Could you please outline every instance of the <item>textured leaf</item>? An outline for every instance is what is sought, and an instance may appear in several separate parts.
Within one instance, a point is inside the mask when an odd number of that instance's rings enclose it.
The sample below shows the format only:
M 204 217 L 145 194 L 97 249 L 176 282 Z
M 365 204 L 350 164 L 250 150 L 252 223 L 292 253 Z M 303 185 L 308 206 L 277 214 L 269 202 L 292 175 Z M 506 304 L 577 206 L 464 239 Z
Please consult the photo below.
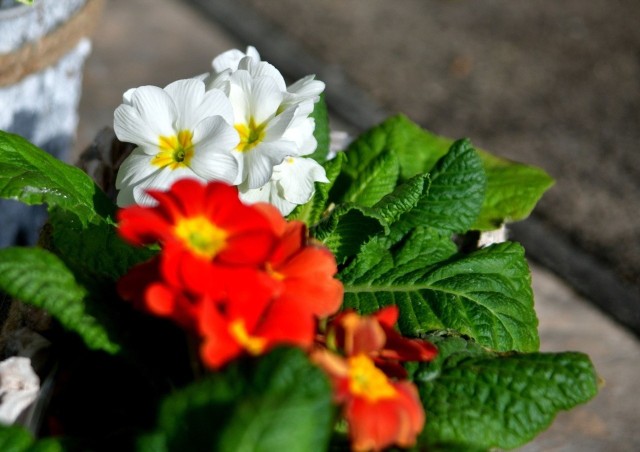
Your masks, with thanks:
M 345 287 L 344 305 L 363 313 L 370 313 L 388 305 L 397 305 L 400 310 L 399 327 L 404 335 L 417 336 L 435 330 L 454 330 L 473 338 L 483 345 L 498 351 L 534 351 L 538 349 L 537 320 L 533 306 L 530 275 L 522 247 L 518 244 L 508 242 L 482 249 L 468 255 L 458 255 L 429 266 L 429 251 L 418 247 L 430 243 L 420 231 L 418 236 L 392 252 L 383 245 L 364 246 L 354 260 L 340 275 Z M 434 256 L 435 263 L 453 250 L 444 237 L 439 240 L 441 255 Z
M 527 218 L 541 197 L 554 183 L 553 179 L 545 172 L 539 168 L 518 163 L 495 157 L 487 153 L 482 153 L 481 156 L 487 176 L 487 189 L 481 213 L 472 229 L 485 231 L 498 228 L 504 222 L 513 222 Z
M 73 212 L 84 225 L 100 216 L 106 217 L 112 213 L 113 205 L 87 175 L 79 169 L 66 164 L 56 159 L 19 136 L 0 131 L 0 197 L 17 200 L 29 204 L 48 204 L 49 208 L 56 207 Z
M 396 186 L 399 172 L 398 162 L 395 153 L 389 150 L 383 152 L 369 162 L 367 166 L 361 169 L 355 177 L 350 181 L 349 186 L 341 201 L 348 202 L 368 207 L 372 206 L 379 201 L 386 195 L 392 192 Z
M 401 177 L 407 179 L 419 174 L 426 173 L 435 165 L 436 161 L 446 154 L 453 141 L 429 133 L 403 115 L 392 117 L 358 137 L 348 148 L 349 164 L 348 171 L 354 177 L 382 152 L 386 150 L 393 150 L 398 157 Z
M 393 223 L 399 219 L 401 215 L 416 207 L 420 199 L 428 193 L 430 182 L 428 175 L 418 175 L 409 180 L 405 183 L 398 186 L 393 192 L 388 194 L 372 207 L 389 224 Z
M 317 142 L 317 147 L 313 154 L 306 156 L 312 158 L 320 163 L 324 163 L 327 159 L 330 143 L 330 135 L 329 118 L 324 93 L 320 95 L 320 100 L 315 104 L 314 109 L 311 115 L 315 122 L 314 136 Z
M 305 204 L 297 207 L 294 210 L 287 218 L 289 220 L 299 220 L 305 222 L 309 227 L 319 222 L 327 208 L 329 193 L 334 183 L 340 172 L 345 156 L 342 152 L 331 160 L 323 163 L 329 183 L 315 182 L 315 192 L 311 200 Z
M 124 242 L 118 235 L 114 226 L 103 221 L 83 225 L 76 219 L 74 215 L 63 211 L 55 210 L 51 213 L 50 220 L 53 227 L 53 247 L 57 254 L 62 257 L 69 268 L 77 275 L 82 275 L 85 279 L 99 277 L 116 281 L 133 266 L 150 258 L 155 253 L 146 248 L 134 247 Z
M 119 352 L 119 345 L 111 340 L 105 327 L 90 312 L 85 302 L 86 290 L 76 282 L 74 276 L 59 258 L 47 251 L 37 248 L 8 248 L 0 250 L 0 290 L 28 304 L 44 309 L 67 329 L 77 333 L 89 348 L 103 350 L 110 353 Z
M 477 219 L 484 199 L 486 184 L 486 179 L 480 159 L 475 151 L 467 140 L 460 140 L 453 144 L 450 151 L 440 159 L 430 174 L 430 183 L 428 194 L 420 198 L 416 207 L 405 214 L 401 217 L 396 228 L 404 231 L 416 226 L 428 226 L 445 231 L 462 233 L 468 230 Z
M 349 162 L 352 173 L 356 174 L 369 161 L 385 150 L 392 149 L 398 157 L 401 179 L 407 179 L 416 175 L 430 172 L 437 161 L 448 152 L 454 140 L 436 135 L 423 129 L 403 115 L 390 118 L 363 134 L 349 146 Z M 521 164 L 497 157 L 485 151 L 478 150 L 486 172 L 487 186 L 484 203 L 477 221 L 473 226 L 474 229 L 487 230 L 495 229 L 496 225 L 506 221 L 512 222 L 526 218 L 545 191 L 553 185 L 553 180 L 546 172 L 533 166 Z
M 413 375 L 427 413 L 428 421 L 420 439 L 421 446 L 454 446 L 459 449 L 465 447 L 510 449 L 524 444 L 550 425 L 556 414 L 561 410 L 567 410 L 592 398 L 597 392 L 597 377 L 588 356 L 578 353 L 556 353 L 508 354 L 502 355 L 484 351 L 472 344 L 466 347 L 460 345 L 464 340 L 460 338 L 444 339 L 428 338 L 437 344 L 441 355 L 435 363 L 421 364 Z M 456 343 L 452 345 L 447 343 L 452 340 Z
M 176 393 L 164 401 L 159 414 L 158 431 L 141 440 L 139 449 L 144 451 L 195 450 L 208 450 L 241 452 L 246 451 L 297 451 L 324 450 L 328 443 L 332 427 L 333 415 L 330 386 L 322 371 L 310 363 L 302 351 L 293 349 L 279 349 L 248 367 L 233 366 L 223 374 L 215 374 Z
M 382 218 L 372 209 L 351 204 L 339 204 L 325 220 L 318 224 L 314 231 L 314 237 L 320 241 L 332 251 L 338 263 L 344 262 L 347 258 L 356 254 L 362 245 L 372 237 L 387 230 L 386 224 Z

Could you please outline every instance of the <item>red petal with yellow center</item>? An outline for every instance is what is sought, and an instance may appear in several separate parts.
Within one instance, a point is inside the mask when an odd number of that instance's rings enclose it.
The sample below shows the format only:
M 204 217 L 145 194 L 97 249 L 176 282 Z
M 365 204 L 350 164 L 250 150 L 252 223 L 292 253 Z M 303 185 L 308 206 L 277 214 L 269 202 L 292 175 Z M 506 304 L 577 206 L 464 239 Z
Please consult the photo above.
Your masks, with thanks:
M 414 385 L 407 381 L 392 383 L 397 395 L 393 398 L 371 402 L 362 397 L 354 398 L 345 406 L 344 415 L 349 425 L 349 434 L 354 450 L 381 450 L 390 446 L 395 445 L 402 447 L 409 447 L 413 445 L 424 426 L 425 417 L 423 408 Z

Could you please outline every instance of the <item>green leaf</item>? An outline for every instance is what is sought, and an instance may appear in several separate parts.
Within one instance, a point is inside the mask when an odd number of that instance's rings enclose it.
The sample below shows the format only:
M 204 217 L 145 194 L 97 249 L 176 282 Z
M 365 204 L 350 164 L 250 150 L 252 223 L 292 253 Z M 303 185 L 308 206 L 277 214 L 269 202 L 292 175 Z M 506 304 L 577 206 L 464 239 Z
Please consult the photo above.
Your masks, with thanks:
M 480 153 L 487 176 L 487 191 L 480 216 L 472 228 L 483 231 L 496 229 L 504 222 L 514 222 L 528 217 L 535 206 L 546 190 L 553 186 L 554 181 L 547 173 L 538 168 L 502 159 L 487 153 Z
M 467 231 L 477 219 L 484 199 L 486 184 L 486 179 L 480 159 L 475 151 L 467 140 L 459 140 L 453 144 L 450 151 L 440 159 L 430 174 L 430 184 L 427 195 L 420 198 L 416 207 L 403 215 L 398 222 L 396 229 L 404 232 L 416 226 L 429 226 L 444 231 L 461 233 Z
M 349 183 L 348 188 L 341 200 L 343 202 L 349 202 L 363 206 L 370 207 L 377 203 L 386 195 L 392 192 L 396 186 L 399 173 L 399 169 L 397 157 L 393 151 L 389 150 L 381 153 L 375 158 L 371 160 L 367 166 L 361 169 Z
M 208 450 L 241 452 L 246 451 L 297 451 L 324 450 L 328 443 L 332 428 L 333 414 L 330 386 L 322 371 L 310 363 L 302 351 L 294 349 L 278 349 L 248 366 L 236 365 L 221 373 L 215 374 L 176 393 L 165 400 L 161 407 L 158 420 L 158 430 L 141 441 L 139 450 Z
M 62 452 L 63 448 L 59 442 L 51 438 L 38 441 L 34 440 L 30 433 L 22 427 L 18 426 L 10 426 L 0 425 L 0 450 L 4 452 Z
M 399 328 L 405 336 L 417 336 L 436 330 L 454 330 L 473 338 L 483 345 L 498 351 L 534 351 L 538 349 L 537 320 L 533 306 L 530 275 L 522 247 L 516 243 L 507 242 L 482 249 L 468 255 L 457 255 L 443 261 L 437 262 L 452 251 L 446 237 L 440 237 L 440 254 L 429 260 L 429 251 L 419 247 L 429 243 L 427 230 L 394 251 L 387 250 L 386 246 L 378 245 L 376 249 L 364 246 L 354 260 L 340 275 L 345 289 L 344 306 L 362 313 L 371 313 L 384 306 L 396 305 L 400 308 Z
M 317 149 L 310 155 L 308 157 L 312 158 L 320 163 L 324 163 L 327 159 L 330 143 L 330 135 L 329 118 L 324 93 L 320 95 L 320 100 L 315 104 L 314 109 L 311 115 L 315 122 L 314 136 L 317 142 Z
M 427 194 L 430 183 L 429 175 L 419 175 L 412 178 L 405 183 L 398 186 L 393 192 L 388 194 L 375 204 L 372 208 L 389 224 L 396 222 L 401 215 L 413 209 L 417 205 L 421 198 Z
M 57 210 L 51 211 L 50 220 L 53 227 L 52 244 L 55 251 L 65 262 L 68 267 L 78 276 L 82 275 L 84 280 L 96 278 L 106 278 L 113 281 L 117 280 L 135 265 L 151 258 L 154 252 L 146 248 L 131 246 L 120 238 L 114 226 L 104 221 L 82 225 L 72 213 Z
M 426 132 L 403 115 L 392 117 L 361 135 L 348 147 L 349 167 L 348 172 L 353 178 L 360 172 L 374 159 L 385 150 L 393 150 L 398 157 L 401 177 L 406 180 L 416 175 L 428 172 L 441 157 L 445 155 L 452 144 L 451 140 L 445 139 Z
M 447 153 L 454 140 L 436 135 L 423 129 L 403 115 L 390 118 L 363 134 L 350 145 L 348 154 L 351 171 L 354 174 L 369 161 L 385 150 L 392 149 L 398 157 L 400 168 L 400 178 L 406 180 L 418 174 L 429 173 L 437 161 Z M 553 180 L 547 173 L 538 168 L 500 158 L 482 150 L 478 150 L 487 175 L 487 186 L 484 203 L 476 223 L 472 226 L 474 229 L 489 230 L 506 221 L 512 222 L 521 220 L 527 217 L 546 190 L 553 185 Z
M 29 204 L 48 204 L 50 208 L 57 207 L 74 213 L 82 224 L 86 224 L 101 216 L 106 217 L 113 213 L 113 205 L 104 194 L 85 173 L 56 159 L 19 136 L 0 131 L 0 197 L 17 200 Z
M 85 302 L 86 290 L 76 282 L 74 276 L 60 259 L 51 253 L 39 248 L 5 248 L 0 251 L 0 290 L 28 304 L 44 309 L 67 329 L 77 333 L 89 348 L 103 350 L 109 353 L 117 353 L 121 347 L 111 340 L 105 326 L 89 312 L 89 307 Z
M 438 347 L 440 355 L 437 362 L 420 364 L 413 375 L 429 419 L 418 443 L 423 447 L 443 446 L 509 449 L 523 445 L 549 426 L 559 410 L 567 410 L 592 398 L 597 392 L 597 378 L 593 367 L 588 357 L 580 353 L 567 353 L 497 354 L 482 350 L 475 345 L 461 346 L 462 338 L 430 338 Z
M 315 192 L 311 200 L 305 204 L 297 207 L 292 212 L 287 218 L 289 220 L 299 220 L 305 222 L 308 226 L 312 226 L 320 221 L 327 208 L 329 193 L 339 174 L 343 163 L 345 159 L 345 155 L 342 152 L 333 159 L 323 163 L 329 183 L 315 182 Z
M 375 235 L 388 231 L 386 224 L 382 218 L 372 209 L 351 204 L 340 204 L 332 211 L 328 217 L 317 225 L 312 235 L 330 249 L 335 256 L 338 263 L 343 263 L 347 258 L 356 254 L 362 245 Z

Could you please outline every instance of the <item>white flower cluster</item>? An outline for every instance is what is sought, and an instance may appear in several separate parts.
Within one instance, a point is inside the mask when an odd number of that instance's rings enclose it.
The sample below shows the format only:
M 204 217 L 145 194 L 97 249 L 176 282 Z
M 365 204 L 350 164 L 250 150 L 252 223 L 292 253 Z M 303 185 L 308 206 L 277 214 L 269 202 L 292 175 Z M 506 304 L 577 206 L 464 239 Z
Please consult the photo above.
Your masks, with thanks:
M 114 115 L 114 128 L 118 139 L 138 146 L 123 163 L 117 175 L 116 186 L 119 191 L 117 202 L 120 208 L 131 204 L 150 205 L 154 201 L 145 192 L 150 189 L 167 190 L 176 179 L 188 177 L 204 181 L 219 180 L 238 186 L 241 199 L 247 203 L 263 201 L 275 205 L 283 215 L 289 214 L 297 205 L 306 203 L 314 195 L 314 182 L 328 182 L 324 169 L 315 160 L 303 157 L 315 152 L 317 143 L 313 135 L 316 123 L 310 116 L 325 84 L 308 76 L 289 86 L 275 67 L 261 59 L 255 48 L 248 47 L 246 53 L 233 49 L 220 55 L 212 61 L 213 72 L 195 78 L 177 81 L 165 87 L 144 86 L 127 91 Z

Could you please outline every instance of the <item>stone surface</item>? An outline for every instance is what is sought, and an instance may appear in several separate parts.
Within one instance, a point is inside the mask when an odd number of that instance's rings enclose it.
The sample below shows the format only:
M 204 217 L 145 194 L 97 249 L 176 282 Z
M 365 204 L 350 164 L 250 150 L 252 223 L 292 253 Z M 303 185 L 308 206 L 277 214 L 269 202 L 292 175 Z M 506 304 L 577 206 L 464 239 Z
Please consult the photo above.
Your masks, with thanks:
M 146 84 L 163 85 L 177 79 L 207 70 L 211 57 L 229 47 L 242 47 L 225 33 L 219 24 L 210 23 L 184 3 L 170 0 L 139 1 L 111 0 L 106 9 L 104 19 L 95 37 L 94 52 L 88 61 L 81 107 L 81 119 L 78 149 L 84 148 L 101 128 L 112 123 L 113 112 L 125 89 Z M 633 379 L 640 373 L 640 345 L 637 340 L 593 308 L 553 275 L 538 267 L 532 269 L 543 351 L 577 350 L 588 353 L 606 384 L 593 401 L 570 412 L 560 414 L 550 429 L 521 450 L 528 451 L 640 451 L 640 434 L 636 426 L 640 420 L 638 409 L 640 403 Z M 391 6 L 373 22 L 363 8 L 368 2 L 376 8 L 397 3 L 372 0 L 357 2 L 348 0 L 299 3 L 271 0 L 262 6 L 263 10 L 270 3 L 276 10 L 288 4 L 291 8 L 286 17 L 292 22 L 301 21 L 311 33 L 314 25 L 299 11 L 302 5 L 317 13 L 317 26 L 325 26 L 329 17 L 346 27 L 357 17 L 364 17 L 369 25 L 351 26 L 351 35 L 345 37 L 338 28 L 324 29 L 345 47 L 353 47 L 356 33 L 364 33 L 368 28 L 384 33 L 387 25 L 402 22 L 392 18 Z M 369 73 L 370 81 L 377 80 L 378 87 L 370 87 L 375 94 L 391 82 L 390 73 L 404 82 L 396 89 L 406 97 L 424 95 L 410 90 L 409 72 L 431 67 L 428 48 L 436 45 L 425 41 L 425 61 L 407 60 L 409 51 L 397 40 L 390 66 L 376 73 L 374 68 L 364 65 L 361 70 Z M 484 111 L 500 111 L 497 106 L 470 104 L 482 109 L 480 113 L 464 105 L 463 94 L 456 94 L 458 99 L 433 129 L 453 136 L 469 134 L 478 141 L 479 124 L 466 131 L 471 120 L 449 123 L 459 116 L 479 119 Z M 538 137 L 524 120 L 518 127 L 495 124 L 504 136 L 504 147 L 490 141 L 479 141 L 492 150 L 503 151 L 526 148 L 532 162 L 542 146 Z M 418 7 L 426 25 L 435 21 L 453 33 L 459 27 L 434 19 L 430 7 L 459 8 L 470 3 L 463 1 L 402 1 L 406 7 Z M 473 60 L 470 70 L 462 59 L 456 66 L 456 71 L 474 71 L 479 62 Z M 506 140 L 510 132 L 529 135 L 526 141 Z M 375 56 L 364 48 L 358 47 L 362 63 Z M 421 107 L 433 117 L 434 102 L 424 100 Z M 311 49 L 327 53 L 331 47 L 319 41 Z M 517 114 L 509 110 L 512 104 L 503 104 L 506 116 Z M 419 100 L 407 105 L 407 109 L 418 108 Z M 486 1 L 490 5 L 505 5 L 505 2 Z M 501 86 L 511 85 L 506 74 Z M 486 23 L 491 17 L 479 15 Z M 487 89 L 478 81 L 478 90 Z M 400 62 L 414 65 L 400 67 Z M 402 104 L 396 108 L 407 111 Z M 518 73 L 524 69 L 512 68 Z M 437 86 L 426 80 L 428 86 Z M 440 69 L 446 73 L 448 66 Z M 572 134 L 563 139 L 571 140 Z
M 429 129 L 449 137 L 470 137 L 476 145 L 509 158 L 542 166 L 557 179 L 557 185 L 544 197 L 536 213 L 570 236 L 579 245 L 613 267 L 619 275 L 640 288 L 640 229 L 637 222 L 640 209 L 640 156 L 635 147 L 640 138 L 640 29 L 637 25 L 640 3 L 635 0 L 542 0 L 534 2 L 523 0 L 401 0 L 330 0 L 310 2 L 295 0 L 236 0 L 240 4 L 256 10 L 326 63 L 341 67 L 354 82 L 364 88 L 388 110 L 402 112 Z

